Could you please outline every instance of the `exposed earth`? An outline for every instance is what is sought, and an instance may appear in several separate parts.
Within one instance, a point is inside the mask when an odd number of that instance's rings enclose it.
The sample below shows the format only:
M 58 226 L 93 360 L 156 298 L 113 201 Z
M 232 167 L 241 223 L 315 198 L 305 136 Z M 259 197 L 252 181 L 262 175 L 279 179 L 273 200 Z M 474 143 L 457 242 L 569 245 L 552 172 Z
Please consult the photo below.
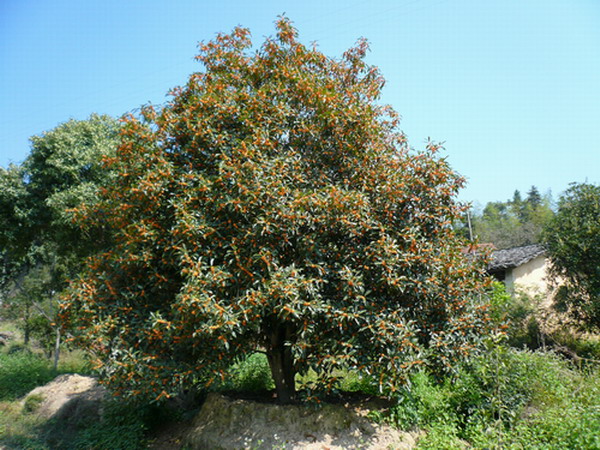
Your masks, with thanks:
M 184 448 L 193 449 L 320 449 L 410 449 L 416 445 L 417 433 L 403 432 L 386 425 L 376 424 L 367 418 L 369 411 L 381 409 L 382 404 L 376 400 L 356 399 L 346 402 L 330 403 L 319 405 L 283 405 L 210 393 L 195 416 L 190 422 L 169 424 L 152 432 L 149 448 L 164 450 Z M 30 392 L 21 402 L 25 406 L 35 400 L 35 413 L 46 419 L 54 419 L 65 422 L 65 427 L 80 422 L 83 417 L 102 420 L 102 403 L 107 397 L 106 390 L 92 377 L 76 375 L 61 375 L 51 382 Z

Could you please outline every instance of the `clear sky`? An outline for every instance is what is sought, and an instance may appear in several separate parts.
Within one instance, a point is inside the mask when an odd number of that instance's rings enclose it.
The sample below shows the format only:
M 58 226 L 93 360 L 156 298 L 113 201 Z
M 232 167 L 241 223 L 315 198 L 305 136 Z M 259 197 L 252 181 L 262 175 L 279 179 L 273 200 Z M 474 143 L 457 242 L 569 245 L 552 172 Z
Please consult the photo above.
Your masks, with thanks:
M 218 31 L 229 31 L 238 24 L 250 28 L 256 44 L 274 32 L 273 21 L 284 12 L 295 24 L 304 43 L 315 41 L 326 55 L 337 58 L 362 35 L 372 43 L 367 62 L 379 66 L 387 81 L 382 100 L 392 105 L 402 116 L 402 128 L 415 148 L 423 148 L 427 137 L 445 142 L 446 154 L 453 168 L 468 179 L 468 185 L 459 198 L 481 202 L 509 199 L 516 188 L 526 192 L 532 184 L 557 196 L 571 182 L 600 183 L 600 0 L 458 0 L 234 1 L 168 0 L 0 0 L 0 166 L 21 162 L 29 152 L 29 137 L 50 129 L 70 118 L 84 119 L 94 112 L 119 116 L 146 103 L 163 103 L 170 88 L 184 83 L 188 75 L 201 67 L 193 61 L 197 42 L 213 38 Z

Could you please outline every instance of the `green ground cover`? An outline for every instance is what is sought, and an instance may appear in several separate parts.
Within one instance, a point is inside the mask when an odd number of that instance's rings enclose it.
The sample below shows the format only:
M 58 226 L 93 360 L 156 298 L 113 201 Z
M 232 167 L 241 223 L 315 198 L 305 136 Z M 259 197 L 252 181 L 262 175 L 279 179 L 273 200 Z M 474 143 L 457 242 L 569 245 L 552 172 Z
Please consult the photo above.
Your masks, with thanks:
M 417 447 L 425 449 L 460 448 L 600 448 L 600 366 L 592 362 L 570 361 L 551 351 L 531 351 L 508 346 L 505 339 L 489 340 L 486 351 L 462 366 L 452 375 L 438 377 L 424 370 L 414 374 L 407 385 L 393 397 L 394 406 L 385 413 L 379 413 L 372 419 L 389 423 L 405 430 L 423 430 Z M 145 448 L 153 428 L 167 420 L 184 420 L 186 412 L 182 408 L 177 414 L 165 404 L 125 404 L 116 400 L 107 403 L 104 420 L 81 424 L 68 436 L 57 439 L 58 424 L 41 420 L 35 415 L 36 399 L 29 400 L 23 407 L 19 399 L 36 386 L 43 385 L 61 373 L 90 373 L 89 366 L 81 353 L 66 353 L 57 372 L 52 370 L 50 361 L 36 351 L 14 343 L 0 350 L 0 446 L 12 449 L 48 449 L 61 448 L 84 449 L 119 448 L 126 449 Z M 272 391 L 273 385 L 265 355 L 258 353 L 232 365 L 224 383 L 212 389 L 268 395 Z M 373 395 L 378 392 L 375 384 L 348 371 L 339 373 L 338 393 L 351 392 Z M 594 341 L 581 339 L 576 342 L 571 335 L 571 347 L 585 350 L 589 360 L 597 356 Z M 199 404 L 187 404 L 192 414 Z

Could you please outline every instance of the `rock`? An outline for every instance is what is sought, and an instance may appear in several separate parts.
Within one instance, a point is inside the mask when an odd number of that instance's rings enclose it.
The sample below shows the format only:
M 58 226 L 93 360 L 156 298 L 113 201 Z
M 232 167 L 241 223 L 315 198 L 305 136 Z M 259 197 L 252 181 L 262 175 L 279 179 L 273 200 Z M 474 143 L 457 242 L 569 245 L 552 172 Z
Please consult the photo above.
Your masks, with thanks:
M 416 445 L 416 434 L 404 432 L 385 425 L 374 424 L 366 418 L 366 410 L 335 404 L 326 404 L 320 407 L 297 405 L 281 405 L 228 398 L 218 394 L 209 394 L 184 441 L 186 446 L 193 449 L 270 449 L 274 448 L 297 449 L 410 449 Z
M 8 345 L 9 342 L 15 339 L 15 333 L 8 331 L 2 331 L 4 332 L 0 332 L 0 346 Z
M 83 418 L 90 419 L 99 418 L 101 414 L 101 404 L 106 395 L 106 390 L 98 384 L 96 379 L 92 377 L 73 374 L 67 374 L 59 376 L 47 384 L 34 389 L 23 399 L 22 405 L 26 404 L 27 400 L 32 397 L 42 399 L 36 407 L 34 413 L 44 418 L 65 419 L 70 422 L 79 421 Z

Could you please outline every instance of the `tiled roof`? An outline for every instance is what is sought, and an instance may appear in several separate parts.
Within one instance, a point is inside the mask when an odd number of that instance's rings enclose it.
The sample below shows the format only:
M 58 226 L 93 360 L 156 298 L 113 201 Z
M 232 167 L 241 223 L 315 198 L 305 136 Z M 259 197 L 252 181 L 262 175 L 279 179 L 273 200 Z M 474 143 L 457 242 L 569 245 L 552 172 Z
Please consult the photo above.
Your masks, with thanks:
M 492 254 L 492 259 L 488 267 L 488 271 L 497 271 L 520 266 L 545 253 L 544 247 L 537 244 L 501 250 L 495 251 Z

